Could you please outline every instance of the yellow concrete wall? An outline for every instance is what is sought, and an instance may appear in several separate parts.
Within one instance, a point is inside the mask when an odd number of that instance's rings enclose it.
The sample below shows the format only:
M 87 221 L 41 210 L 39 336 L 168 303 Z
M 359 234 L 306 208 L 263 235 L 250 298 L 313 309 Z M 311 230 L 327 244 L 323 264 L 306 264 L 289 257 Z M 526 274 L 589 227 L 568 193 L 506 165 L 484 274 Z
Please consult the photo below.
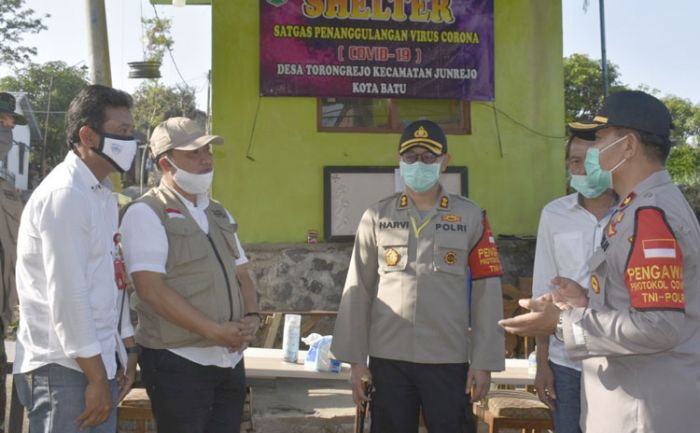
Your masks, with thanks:
M 309 228 L 323 234 L 323 165 L 394 165 L 398 135 L 357 133 L 317 133 L 316 99 L 300 97 L 259 97 L 259 2 L 252 0 L 213 0 L 213 131 L 226 138 L 227 144 L 216 149 L 216 168 L 213 193 L 237 218 L 243 243 L 304 242 Z M 551 199 L 564 193 L 564 114 L 561 0 L 495 0 L 495 106 L 505 114 L 498 114 L 498 128 L 491 103 L 472 102 L 472 135 L 448 135 L 453 164 L 469 167 L 469 197 L 488 210 L 494 232 L 498 234 L 535 234 L 541 207 Z

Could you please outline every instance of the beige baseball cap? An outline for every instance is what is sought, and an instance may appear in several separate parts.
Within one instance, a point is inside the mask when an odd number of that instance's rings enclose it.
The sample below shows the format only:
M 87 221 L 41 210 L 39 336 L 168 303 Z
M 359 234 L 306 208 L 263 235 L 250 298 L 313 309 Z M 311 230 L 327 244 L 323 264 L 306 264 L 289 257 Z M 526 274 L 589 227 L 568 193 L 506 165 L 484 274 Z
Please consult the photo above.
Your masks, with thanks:
M 156 157 L 167 151 L 172 149 L 187 150 L 194 150 L 206 145 L 213 144 L 223 144 L 224 141 L 222 137 L 214 135 L 206 135 L 203 129 L 192 119 L 181 117 L 174 117 L 160 123 L 152 132 L 149 144 L 152 154 Z

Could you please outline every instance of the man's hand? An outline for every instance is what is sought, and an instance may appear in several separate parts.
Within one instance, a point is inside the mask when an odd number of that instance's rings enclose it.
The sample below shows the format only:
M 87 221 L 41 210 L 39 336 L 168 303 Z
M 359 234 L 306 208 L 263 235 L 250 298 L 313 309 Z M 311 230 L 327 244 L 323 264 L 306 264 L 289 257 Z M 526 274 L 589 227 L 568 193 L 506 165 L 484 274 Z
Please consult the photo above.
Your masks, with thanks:
M 515 317 L 502 320 L 498 322 L 506 331 L 514 334 L 526 336 L 544 336 L 551 335 L 554 331 L 558 322 L 561 311 L 554 303 L 551 294 L 546 294 L 536 299 L 519 299 L 519 305 L 531 311 L 530 313 L 523 314 Z
M 81 429 L 96 426 L 104 422 L 110 416 L 112 409 L 112 400 L 110 387 L 106 377 L 101 380 L 91 381 L 89 379 L 85 391 L 85 410 L 75 420 Z
M 364 385 L 362 381 L 363 377 L 369 378 L 371 383 L 371 375 L 370 371 L 366 365 L 357 363 L 353 363 L 351 366 L 351 377 L 350 379 L 352 387 L 352 391 L 353 399 L 356 405 L 358 405 L 362 402 L 367 400 L 369 396 L 365 395 Z
M 558 288 L 552 292 L 553 300 L 558 307 L 562 309 L 567 309 L 581 307 L 587 307 L 589 300 L 587 296 L 586 290 L 582 288 L 579 284 L 569 278 L 561 277 L 556 277 L 550 282 Z
M 242 319 L 239 323 L 240 323 L 242 327 L 241 329 L 242 335 L 251 335 L 254 339 L 260 327 L 260 318 L 257 316 L 247 316 Z M 231 351 L 235 351 L 242 352 L 248 347 L 249 343 L 247 342 L 237 349 L 230 348 Z
M 208 338 L 216 343 L 220 346 L 227 347 L 234 351 L 241 351 L 249 343 L 253 341 L 255 335 L 251 333 L 250 325 L 240 322 L 227 322 L 216 325 L 216 326 L 211 334 Z
M 538 359 L 537 366 L 537 370 L 534 384 L 538 397 L 541 401 L 549 406 L 551 410 L 554 410 L 554 402 L 552 401 L 556 399 L 556 394 L 554 386 L 554 376 L 552 370 L 545 359 L 541 363 Z
M 491 377 L 491 372 L 486 370 L 470 369 L 468 371 L 465 393 L 471 394 L 471 402 L 476 402 L 486 397 L 490 387 Z
M 117 402 L 120 402 L 128 393 L 132 387 L 136 377 L 137 363 L 139 355 L 136 353 L 128 354 L 127 368 L 125 372 L 121 367 L 117 373 L 118 393 Z

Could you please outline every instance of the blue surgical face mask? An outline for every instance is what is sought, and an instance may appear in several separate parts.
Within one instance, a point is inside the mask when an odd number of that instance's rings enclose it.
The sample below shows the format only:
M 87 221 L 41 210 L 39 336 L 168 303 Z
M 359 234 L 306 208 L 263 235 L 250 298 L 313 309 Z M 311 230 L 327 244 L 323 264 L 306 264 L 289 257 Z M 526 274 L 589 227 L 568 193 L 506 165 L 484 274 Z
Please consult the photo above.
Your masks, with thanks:
M 626 161 L 625 157 L 617 164 L 609 170 L 604 170 L 600 165 L 600 154 L 607 150 L 627 137 L 627 134 L 611 143 L 602 149 L 592 147 L 587 150 L 584 164 L 586 175 L 572 175 L 570 182 L 571 187 L 583 195 L 588 198 L 594 198 L 600 196 L 607 190 L 613 188 L 612 177 L 612 173 Z
M 438 182 L 441 168 L 441 161 L 439 160 L 432 164 L 426 164 L 419 161 L 409 164 L 401 160 L 400 163 L 400 174 L 406 185 L 412 190 L 419 193 L 427 191 Z

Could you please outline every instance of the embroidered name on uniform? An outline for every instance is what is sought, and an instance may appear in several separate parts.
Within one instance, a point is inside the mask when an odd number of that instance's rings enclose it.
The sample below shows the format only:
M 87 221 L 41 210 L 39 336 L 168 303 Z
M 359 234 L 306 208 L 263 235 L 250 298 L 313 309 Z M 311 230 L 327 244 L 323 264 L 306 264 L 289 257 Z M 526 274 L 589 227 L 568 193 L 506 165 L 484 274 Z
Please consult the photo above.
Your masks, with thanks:
M 435 227 L 437 231 L 438 230 L 446 231 L 461 232 L 466 232 L 468 227 L 464 224 L 453 224 L 441 223 L 437 223 Z
M 409 227 L 409 222 L 407 221 L 380 221 L 379 224 L 379 230 L 394 229 L 408 229 Z

